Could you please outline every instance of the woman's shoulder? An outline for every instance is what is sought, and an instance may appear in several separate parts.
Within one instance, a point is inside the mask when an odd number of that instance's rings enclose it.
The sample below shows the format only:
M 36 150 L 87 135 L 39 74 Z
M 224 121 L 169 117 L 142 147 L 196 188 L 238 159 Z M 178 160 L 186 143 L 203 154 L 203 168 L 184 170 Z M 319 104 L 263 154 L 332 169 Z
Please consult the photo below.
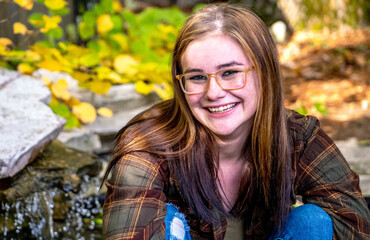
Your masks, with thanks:
M 123 179 L 117 182 L 123 182 L 131 180 L 136 179 L 135 181 L 152 178 L 156 178 L 161 177 L 162 181 L 166 181 L 168 173 L 167 169 L 167 165 L 165 159 L 148 152 L 142 151 L 136 151 L 127 153 L 119 158 L 113 166 L 112 171 L 112 179 L 121 178 Z
M 286 109 L 287 126 L 289 131 L 292 133 L 294 133 L 295 137 L 300 137 L 304 139 L 306 139 L 311 136 L 313 132 L 320 128 L 320 124 L 319 120 L 315 117 L 310 115 L 303 115 L 291 109 Z
M 118 167 L 121 165 L 138 167 L 144 169 L 148 168 L 152 169 L 156 168 L 160 168 L 164 167 L 165 159 L 162 157 L 152 153 L 144 151 L 134 151 L 127 153 L 120 157 L 116 163 L 116 167 Z

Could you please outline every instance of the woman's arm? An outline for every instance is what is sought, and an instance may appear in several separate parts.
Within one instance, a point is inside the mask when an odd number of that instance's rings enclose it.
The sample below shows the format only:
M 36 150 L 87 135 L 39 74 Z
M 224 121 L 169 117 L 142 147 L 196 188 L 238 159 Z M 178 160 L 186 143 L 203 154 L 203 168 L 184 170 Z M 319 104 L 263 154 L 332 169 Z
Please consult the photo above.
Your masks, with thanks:
M 106 182 L 107 190 L 103 211 L 103 231 L 104 239 L 165 239 L 165 224 L 164 219 L 166 215 L 166 197 L 163 192 L 164 186 L 163 171 L 160 166 L 162 162 L 147 153 L 139 152 L 132 154 L 128 154 L 124 156 L 116 163 L 111 172 L 111 178 Z
M 334 234 L 334 239 L 342 240 L 359 239 L 370 239 L 370 215 L 369 210 L 362 196 L 359 184 L 359 178 L 357 174 L 351 170 L 348 164 L 334 143 L 319 126 L 319 122 L 315 118 L 307 117 L 304 132 L 299 159 L 296 163 L 296 186 L 297 194 L 302 195 L 304 203 L 311 203 L 320 207 L 328 213 L 332 218 Z

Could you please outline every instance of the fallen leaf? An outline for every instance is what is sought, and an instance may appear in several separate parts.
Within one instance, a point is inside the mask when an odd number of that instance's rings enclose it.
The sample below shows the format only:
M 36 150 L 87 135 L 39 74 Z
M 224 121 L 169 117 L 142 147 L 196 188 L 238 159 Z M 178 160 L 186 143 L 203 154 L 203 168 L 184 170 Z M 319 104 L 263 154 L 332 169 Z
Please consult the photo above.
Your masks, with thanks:
M 85 102 L 81 102 L 81 103 L 72 107 L 72 112 L 84 123 L 91 123 L 95 121 L 96 117 L 96 111 L 94 107 L 89 103 Z
M 96 79 L 90 82 L 89 81 L 88 87 L 90 90 L 97 94 L 106 94 L 109 90 L 110 89 L 112 84 L 111 83 L 107 81 L 103 81 L 98 79 Z
M 112 109 L 111 111 L 109 108 L 102 107 L 98 109 L 97 112 L 100 115 L 104 117 L 111 118 L 113 115 Z
M 53 59 L 46 59 L 36 65 L 40 68 L 43 68 L 52 71 L 61 71 L 63 69 L 63 65 L 60 64 L 60 62 Z
M 17 70 L 23 74 L 32 74 L 32 72 L 36 69 L 28 63 L 21 63 L 17 66 Z
M 44 84 L 48 86 L 50 83 L 51 85 L 51 81 L 50 78 L 46 76 L 42 76 L 41 79 L 41 80 Z
M 137 92 L 145 95 L 149 94 L 153 89 L 153 84 L 147 84 L 143 81 L 139 81 L 135 83 L 135 88 Z
M 56 97 L 66 101 L 70 99 L 71 97 L 71 93 L 67 91 L 68 85 L 67 81 L 65 79 L 61 79 L 51 85 L 51 90 L 52 92 Z

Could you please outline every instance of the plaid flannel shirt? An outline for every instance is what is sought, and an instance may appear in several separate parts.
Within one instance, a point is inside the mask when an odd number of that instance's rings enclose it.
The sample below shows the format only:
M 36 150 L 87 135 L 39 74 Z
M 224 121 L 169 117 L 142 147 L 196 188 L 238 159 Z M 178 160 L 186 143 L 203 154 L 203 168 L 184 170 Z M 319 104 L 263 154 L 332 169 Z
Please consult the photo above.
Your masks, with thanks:
M 227 225 L 226 218 L 219 216 L 219 222 L 212 225 L 197 218 L 183 199 L 178 182 L 169 171 L 165 160 L 143 152 L 124 155 L 114 166 L 111 177 L 106 183 L 107 189 L 105 203 L 103 209 L 103 233 L 105 239 L 165 239 L 165 229 L 166 203 L 170 202 L 179 207 L 181 212 L 185 214 L 189 225 L 192 239 L 211 239 L 220 240 L 224 238 Z M 327 212 L 331 217 L 333 224 L 334 235 L 333 239 L 339 240 L 362 239 L 370 239 L 370 214 L 359 187 L 359 177 L 350 167 L 334 143 L 324 132 L 320 127 L 317 119 L 311 116 L 302 116 L 288 109 L 287 114 L 292 145 L 293 190 L 294 194 L 302 196 L 303 202 L 315 204 Z

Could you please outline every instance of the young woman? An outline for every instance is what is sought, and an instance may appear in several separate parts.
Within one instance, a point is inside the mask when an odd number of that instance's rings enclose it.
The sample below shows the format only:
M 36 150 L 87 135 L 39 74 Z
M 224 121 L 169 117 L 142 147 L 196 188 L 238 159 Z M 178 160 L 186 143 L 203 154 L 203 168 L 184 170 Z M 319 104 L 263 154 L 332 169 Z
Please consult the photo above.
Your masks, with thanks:
M 369 211 L 361 194 L 358 175 L 350 169 L 347 163 L 333 142 L 322 130 L 317 119 L 310 116 L 303 116 L 283 107 L 282 79 L 275 45 L 264 23 L 250 11 L 241 7 L 224 4 L 211 4 L 198 11 L 189 18 L 178 37 L 173 54 L 172 72 L 175 98 L 157 104 L 132 119 L 117 135 L 113 155 L 106 174 L 112 173 L 106 184 L 108 189 L 104 206 L 103 230 L 105 239 L 319 239 L 370 239 Z M 291 210 L 297 196 L 301 195 L 304 205 Z

